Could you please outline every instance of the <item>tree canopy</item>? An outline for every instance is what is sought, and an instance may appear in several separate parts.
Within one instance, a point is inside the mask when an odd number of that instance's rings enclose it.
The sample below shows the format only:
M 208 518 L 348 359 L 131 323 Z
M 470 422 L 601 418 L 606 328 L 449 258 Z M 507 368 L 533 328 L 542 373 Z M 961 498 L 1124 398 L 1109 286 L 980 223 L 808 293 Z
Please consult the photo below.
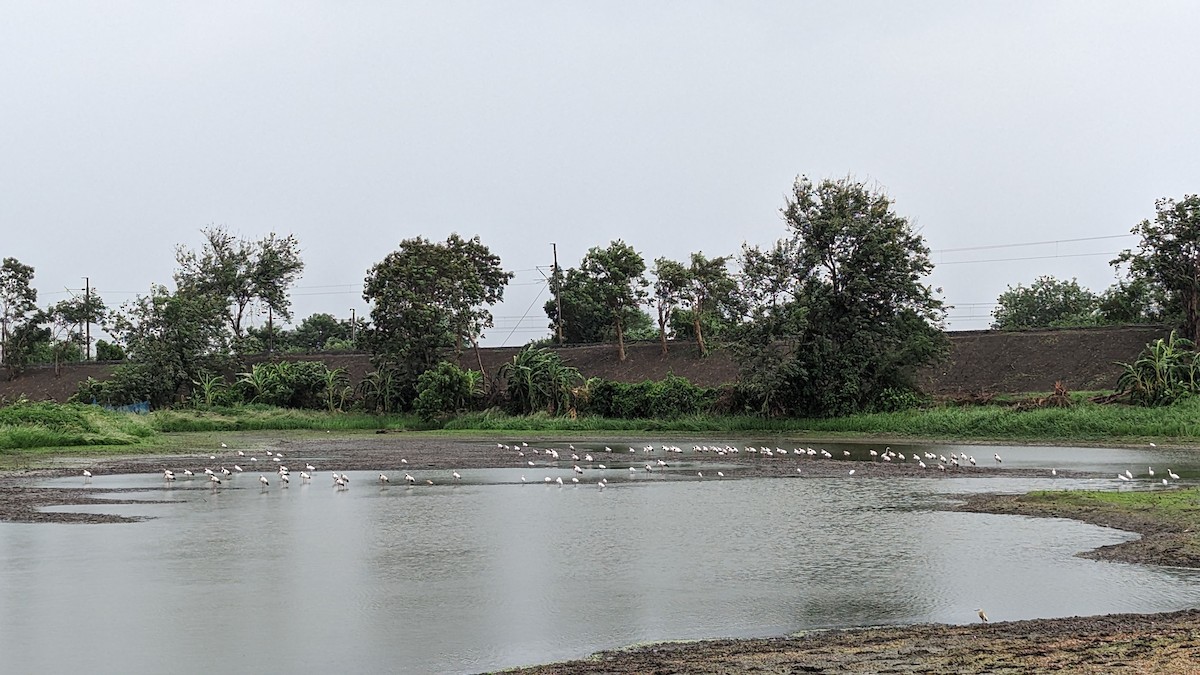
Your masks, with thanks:
M 1031 285 L 1008 286 L 1006 291 L 998 297 L 992 328 L 1004 330 L 1092 325 L 1101 321 L 1098 313 L 1100 298 L 1089 290 L 1080 286 L 1074 278 L 1069 281 L 1060 280 L 1052 276 L 1039 276 Z
M 371 268 L 365 280 L 363 298 L 372 304 L 371 325 L 365 342 L 383 365 L 398 370 L 407 403 L 415 396 L 416 379 L 424 371 L 435 366 L 449 352 L 461 349 L 464 343 L 476 344 L 485 330 L 493 325 L 493 317 L 488 307 L 502 301 L 505 287 L 513 274 L 502 269 L 499 259 L 477 237 L 467 240 L 454 233 L 444 242 L 432 242 L 422 237 L 403 240 L 397 249 Z
M 644 275 L 646 267 L 642 256 L 633 248 L 621 240 L 615 240 L 606 248 L 592 247 L 581 261 L 579 272 L 585 285 L 590 286 L 591 297 L 601 306 L 606 308 L 616 336 L 619 360 L 623 362 L 626 358 L 624 345 L 628 310 L 637 310 L 647 297 L 646 288 L 649 284 Z
M 26 351 L 24 346 L 27 341 L 29 331 L 20 329 L 30 322 L 36 311 L 37 291 L 32 285 L 34 274 L 34 267 L 21 263 L 17 258 L 6 257 L 0 265 L 0 362 L 10 366 L 14 366 L 14 359 Z
M 905 219 L 894 212 L 889 196 L 851 179 L 825 180 L 816 185 L 803 176 L 797 180 L 782 212 L 790 234 L 767 251 L 745 246 L 742 257 L 742 295 L 745 317 L 733 346 L 742 367 L 743 379 L 769 412 L 788 414 L 835 415 L 878 407 L 889 390 L 907 390 L 914 368 L 935 358 L 946 346 L 938 325 L 944 316 L 942 304 L 922 281 L 932 268 L 928 247 Z
M 1168 198 L 1159 199 L 1155 204 L 1156 214 L 1154 221 L 1144 220 L 1132 229 L 1132 233 L 1141 236 L 1137 251 L 1126 250 L 1111 262 L 1116 267 L 1128 267 L 1128 274 L 1132 284 L 1142 283 L 1158 291 L 1162 300 L 1164 316 L 1180 325 L 1186 338 L 1193 344 L 1200 343 L 1200 195 L 1187 195 L 1180 201 Z
M 221 226 L 202 229 L 205 241 L 199 252 L 180 245 L 176 251 L 177 270 L 175 277 L 178 288 L 191 295 L 208 295 L 220 301 L 218 307 L 236 341 L 245 336 L 243 323 L 248 307 L 256 301 L 272 311 L 283 322 L 291 319 L 289 290 L 304 270 L 298 241 L 291 235 L 280 238 L 274 232 L 257 241 L 237 237 Z

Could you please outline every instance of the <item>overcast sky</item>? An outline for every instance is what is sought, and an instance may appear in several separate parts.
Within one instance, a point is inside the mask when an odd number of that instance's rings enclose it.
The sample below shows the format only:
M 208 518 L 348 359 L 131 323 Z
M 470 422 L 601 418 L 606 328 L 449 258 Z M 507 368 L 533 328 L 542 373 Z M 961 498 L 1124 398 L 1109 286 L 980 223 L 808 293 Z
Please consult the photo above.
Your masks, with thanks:
M 546 334 L 544 271 L 556 241 L 562 266 L 576 266 L 588 248 L 624 238 L 647 258 L 735 254 L 744 242 L 766 246 L 786 233 L 779 211 L 795 177 L 853 177 L 879 184 L 935 250 L 932 286 L 943 287 L 953 329 L 986 328 L 992 303 L 1005 288 L 1050 273 L 1101 290 L 1114 280 L 1107 260 L 1138 241 L 1126 235 L 1163 198 L 1200 192 L 1199 2 L 1174 2 L 549 2 L 53 2 L 0 0 L 0 254 L 34 266 L 42 306 L 83 287 L 85 274 L 110 307 L 172 280 L 175 244 L 200 247 L 202 226 L 221 225 L 254 240 L 272 231 L 298 237 L 307 269 L 292 294 L 297 320 L 315 312 L 366 314 L 360 286 L 367 269 L 408 237 L 480 236 L 516 275 L 484 344 L 519 344 Z

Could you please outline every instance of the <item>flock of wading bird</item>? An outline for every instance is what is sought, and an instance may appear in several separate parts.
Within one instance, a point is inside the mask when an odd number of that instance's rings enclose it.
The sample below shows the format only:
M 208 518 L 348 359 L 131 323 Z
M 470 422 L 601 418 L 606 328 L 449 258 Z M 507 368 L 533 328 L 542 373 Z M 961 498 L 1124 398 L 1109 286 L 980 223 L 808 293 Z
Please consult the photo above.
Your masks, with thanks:
M 582 477 L 589 473 L 602 475 L 593 483 L 601 489 L 607 487 L 609 467 L 589 453 L 580 456 L 572 444 L 563 450 L 551 448 L 538 449 L 522 442 L 509 445 L 497 443 L 497 450 L 514 453 L 530 469 L 542 468 L 564 469 L 563 454 L 568 452 L 573 474 L 569 481 L 544 475 L 542 483 L 562 485 L 583 483 Z M 872 463 L 907 463 L 925 470 L 944 472 L 958 469 L 965 465 L 977 466 L 976 458 L 965 453 L 937 454 L 928 451 L 906 455 L 887 446 L 883 450 L 869 449 L 868 455 Z M 852 453 L 845 449 L 837 456 L 823 448 L 818 450 L 811 447 L 787 449 L 748 445 L 742 448 L 729 445 L 692 445 L 693 453 L 721 456 L 745 454 L 769 459 L 802 458 L 842 459 L 852 462 Z M 638 448 L 628 446 L 627 453 L 605 446 L 601 458 L 624 455 L 630 477 L 670 469 L 671 465 L 664 457 L 654 457 L 659 453 L 668 456 L 683 454 L 685 450 L 679 446 L 645 445 Z M 246 470 L 240 464 L 248 461 L 252 470 L 260 466 L 258 456 L 247 456 L 244 450 L 236 450 L 234 455 L 227 457 L 234 469 L 206 467 L 199 471 L 214 491 Z M 264 491 L 274 484 L 287 488 L 291 481 L 291 470 L 285 465 L 283 453 L 267 450 L 264 459 L 273 463 L 274 480 L 259 470 L 258 481 Z M 165 483 L 172 484 L 179 478 L 194 480 L 198 473 L 186 468 L 179 474 L 165 467 L 162 476 Z M 331 471 L 332 486 L 339 490 L 349 489 L 350 480 L 348 474 Z M 434 479 L 426 478 L 419 480 L 406 470 L 402 481 L 407 485 L 435 485 Z M 312 481 L 317 469 L 313 464 L 307 463 L 299 475 L 301 482 L 306 484 Z M 1132 482 L 1136 476 L 1129 469 L 1116 475 L 1121 482 Z M 1158 476 L 1164 486 L 1180 477 L 1168 468 L 1166 477 Z M 376 479 L 379 485 L 389 485 L 392 481 L 388 474 L 381 472 Z M 648 456 L 653 461 L 628 461 L 629 454 Z M 448 475 L 451 482 L 456 484 L 463 478 L 457 470 Z M 1003 458 L 997 453 L 991 457 L 997 467 L 1003 464 Z M 85 483 L 90 482 L 93 473 L 85 469 L 82 473 Z M 1157 477 L 1153 467 L 1148 467 L 1148 476 L 1152 482 Z M 1058 469 L 1050 469 L 1050 476 L 1058 477 Z M 725 478 L 724 472 L 717 470 L 714 477 Z M 703 471 L 696 471 L 697 479 L 705 478 Z M 847 476 L 854 476 L 857 469 L 848 469 Z M 209 461 L 218 462 L 217 455 L 209 455 Z M 803 474 L 802 469 L 797 466 L 794 473 Z M 525 475 L 520 476 L 521 483 L 528 482 Z M 221 449 L 228 450 L 227 443 L 221 443 Z M 402 458 L 399 463 L 407 465 L 407 459 Z

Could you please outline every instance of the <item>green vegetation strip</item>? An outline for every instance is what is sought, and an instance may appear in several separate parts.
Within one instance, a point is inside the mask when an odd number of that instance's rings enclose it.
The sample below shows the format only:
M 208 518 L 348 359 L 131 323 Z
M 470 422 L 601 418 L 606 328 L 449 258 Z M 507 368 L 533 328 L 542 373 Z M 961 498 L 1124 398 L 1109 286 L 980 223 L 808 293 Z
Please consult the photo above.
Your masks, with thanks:
M 297 410 L 255 405 L 202 409 L 182 408 L 139 415 L 109 411 L 99 406 L 24 402 L 0 408 L 0 452 L 29 449 L 116 446 L 135 451 L 144 447 L 148 452 L 163 444 L 159 434 L 185 432 L 227 432 L 273 430 L 366 431 L 382 429 L 442 431 L 447 433 L 502 432 L 703 434 L 707 436 L 756 434 L 903 437 L 925 439 L 1024 442 L 1083 442 L 1132 443 L 1150 440 L 1181 442 L 1200 440 L 1200 399 L 1192 398 L 1159 408 L 1079 403 L 1071 407 L 1024 410 L 1003 406 L 951 406 L 823 419 L 771 419 L 754 416 L 692 415 L 658 419 L 618 419 L 592 416 L 571 418 L 541 414 L 516 416 L 497 411 L 462 414 L 442 421 L 424 422 L 412 415 L 384 415 Z

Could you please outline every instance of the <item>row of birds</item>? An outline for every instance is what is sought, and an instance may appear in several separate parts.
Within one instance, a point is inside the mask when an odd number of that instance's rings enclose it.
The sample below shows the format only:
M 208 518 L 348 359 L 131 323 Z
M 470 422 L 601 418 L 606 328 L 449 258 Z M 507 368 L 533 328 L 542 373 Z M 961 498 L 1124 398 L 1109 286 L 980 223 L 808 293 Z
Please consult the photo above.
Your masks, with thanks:
M 951 453 L 949 457 L 927 451 L 921 454 L 914 451 L 908 456 L 887 446 L 881 451 L 869 448 L 868 453 L 872 461 L 899 462 L 914 460 L 924 470 L 936 461 L 936 468 L 944 472 L 950 467 L 960 468 L 964 463 L 977 466 L 975 458 L 965 453 Z M 746 453 L 766 457 L 784 457 L 788 456 L 834 458 L 834 454 L 825 449 L 793 448 L 790 453 L 786 449 L 747 445 L 744 449 L 729 445 L 693 445 L 693 452 L 723 455 Z M 539 449 L 522 442 L 509 445 L 497 442 L 497 448 L 504 450 L 515 450 L 520 458 L 528 453 L 546 456 L 548 466 L 561 460 L 561 452 L 553 448 Z M 593 463 L 599 470 L 608 470 L 605 464 L 596 462 L 592 454 L 579 455 L 571 444 L 562 452 L 569 452 L 575 475 L 569 481 L 578 485 L 584 470 L 577 462 Z M 207 467 L 203 473 L 214 488 L 245 470 L 235 462 L 232 470 L 223 466 L 217 471 Z M 277 464 L 278 483 L 286 487 L 290 482 L 290 469 L 282 464 L 284 453 L 267 451 L 266 456 Z M 348 475 L 332 472 L 333 485 L 339 489 L 347 489 L 350 481 Z M 662 458 L 653 463 L 645 463 L 645 472 L 669 468 L 670 464 Z M 317 467 L 309 463 L 299 475 L 303 482 L 310 482 Z M 658 449 L 664 452 L 677 454 L 685 452 L 680 446 L 660 445 Z M 164 468 L 163 479 L 172 484 L 178 478 L 174 471 Z M 1125 482 L 1135 480 L 1132 471 L 1117 474 L 1118 479 Z M 545 476 L 542 482 L 566 485 L 564 479 Z M 382 486 L 392 482 L 387 473 L 380 473 L 377 480 Z M 271 480 L 260 472 L 259 481 L 264 488 L 271 486 Z M 403 480 L 410 485 L 416 484 L 418 480 L 406 471 Z M 651 444 L 640 448 L 642 453 L 652 453 L 657 449 Z M 997 452 L 992 457 L 997 466 L 1003 465 L 1003 458 Z M 182 473 L 184 478 L 191 479 L 196 475 L 192 470 L 186 469 Z M 89 470 L 83 470 L 84 482 L 89 482 L 93 475 Z M 1179 476 L 1168 468 L 1167 473 L 1171 480 L 1179 480 Z M 456 471 L 451 474 L 452 481 L 461 481 L 461 475 Z M 853 457 L 849 451 L 843 450 L 840 457 L 847 459 Z M 608 482 L 605 477 L 596 482 L 603 489 Z M 1151 480 L 1156 475 L 1152 466 L 1147 468 Z M 247 456 L 243 450 L 236 450 L 236 456 L 240 458 Z M 615 451 L 606 445 L 604 452 L 609 455 Z M 628 453 L 637 453 L 639 449 L 629 446 Z M 631 465 L 628 469 L 632 475 L 639 470 Z M 537 466 L 533 460 L 527 460 L 528 467 Z M 726 476 L 722 471 L 716 471 L 717 478 Z M 1058 476 L 1057 469 L 1051 469 L 1051 476 Z M 1161 484 L 1168 485 L 1168 478 L 1161 478 Z M 433 485 L 433 480 L 425 479 L 424 484 Z M 258 462 L 257 457 L 250 456 L 251 462 Z M 696 476 L 703 478 L 703 472 L 698 471 Z M 223 450 L 229 447 L 224 443 L 220 443 Z M 209 459 L 215 461 L 217 457 L 210 454 Z M 401 464 L 407 464 L 407 459 L 400 459 Z M 528 482 L 523 474 L 520 482 Z M 854 476 L 855 470 L 851 469 L 849 475 Z

